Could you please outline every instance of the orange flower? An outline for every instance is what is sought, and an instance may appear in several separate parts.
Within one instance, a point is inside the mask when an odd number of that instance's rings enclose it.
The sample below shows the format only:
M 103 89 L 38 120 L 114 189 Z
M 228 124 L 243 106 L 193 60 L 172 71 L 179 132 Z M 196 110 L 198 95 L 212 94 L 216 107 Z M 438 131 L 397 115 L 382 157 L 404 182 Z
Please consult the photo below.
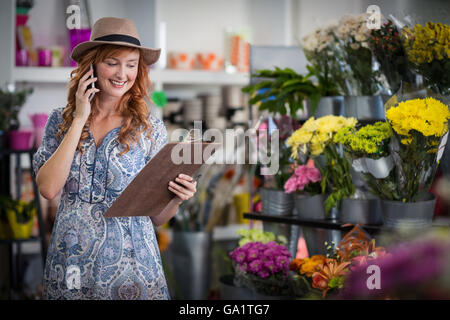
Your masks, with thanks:
M 290 270 L 298 272 L 303 275 L 303 274 L 309 277 L 311 277 L 314 272 L 317 271 L 317 266 L 326 262 L 326 258 L 322 255 L 315 255 L 311 257 L 303 259 L 293 259 L 290 264 Z
M 323 297 L 325 297 L 329 289 L 328 285 L 331 280 L 336 277 L 341 277 L 347 275 L 348 271 L 347 267 L 350 265 L 350 262 L 344 262 L 340 263 L 334 259 L 326 259 L 326 263 L 318 266 L 319 270 L 312 275 L 313 279 L 313 283 L 312 286 L 319 289 L 323 290 Z

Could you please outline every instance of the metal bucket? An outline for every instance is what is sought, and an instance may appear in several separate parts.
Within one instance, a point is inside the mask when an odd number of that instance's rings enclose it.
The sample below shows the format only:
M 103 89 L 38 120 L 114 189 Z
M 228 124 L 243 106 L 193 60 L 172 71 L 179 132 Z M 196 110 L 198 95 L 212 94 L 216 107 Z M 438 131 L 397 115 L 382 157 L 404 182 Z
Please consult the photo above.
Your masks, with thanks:
M 219 280 L 220 286 L 220 300 L 255 300 L 254 292 L 247 288 L 235 286 L 233 280 L 235 276 L 231 275 L 225 275 L 221 276 Z
M 284 190 L 269 189 L 265 188 L 261 188 L 262 212 L 263 214 L 272 215 L 292 215 L 293 211 L 294 203 L 294 198 L 292 194 L 288 194 L 284 192 Z
M 299 218 L 307 220 L 323 220 L 325 219 L 333 221 L 337 220 L 338 212 L 337 208 L 333 208 L 328 215 L 328 217 L 325 216 L 324 202 L 328 195 L 317 195 L 313 196 L 301 195 L 295 195 L 295 202 L 296 210 L 298 213 Z M 309 255 L 326 254 L 325 242 L 331 243 L 333 240 L 337 246 L 337 244 L 341 238 L 341 232 L 338 230 L 330 230 L 321 228 L 307 227 L 302 226 L 301 229 L 302 234 L 307 246 Z
M 427 200 L 415 202 L 406 202 L 386 200 L 381 200 L 381 204 L 384 226 L 390 228 L 394 228 L 417 229 L 431 227 L 436 201 L 435 195 L 429 194 Z
M 345 198 L 341 200 L 341 205 L 339 217 L 339 221 L 343 223 L 359 224 L 370 225 L 381 225 L 383 222 L 382 217 L 380 200 L 378 198 L 368 199 L 355 199 Z
M 328 115 L 334 115 L 338 116 L 340 115 L 344 115 L 344 96 L 330 96 L 328 97 L 322 97 L 319 101 L 316 109 L 314 113 L 312 113 L 312 107 L 311 102 L 308 98 L 307 103 L 307 111 L 308 117 L 315 116 L 313 117 L 317 118 Z
M 212 232 L 182 232 L 174 231 L 173 238 L 170 248 L 173 272 L 176 283 L 182 296 L 174 298 L 196 300 L 206 299 L 210 288 L 211 269 L 210 271 L 211 262 Z
M 383 96 L 379 95 L 374 96 L 344 96 L 344 115 L 347 117 L 354 117 L 359 120 L 385 120 Z

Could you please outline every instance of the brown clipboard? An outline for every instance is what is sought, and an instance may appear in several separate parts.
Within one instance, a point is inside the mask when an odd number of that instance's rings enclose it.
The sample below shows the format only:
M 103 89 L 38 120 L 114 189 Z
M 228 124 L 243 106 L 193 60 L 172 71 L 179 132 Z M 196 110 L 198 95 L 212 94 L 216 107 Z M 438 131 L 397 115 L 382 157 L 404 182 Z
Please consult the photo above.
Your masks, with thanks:
M 211 156 L 219 145 L 219 143 L 201 142 L 169 142 L 154 156 L 113 203 L 111 207 L 105 212 L 104 217 L 152 216 L 158 215 L 176 195 L 168 190 L 169 181 L 173 181 L 181 173 L 191 176 L 208 160 L 203 157 L 206 146 L 211 146 L 207 151 L 214 151 L 206 155 Z M 178 164 L 172 161 L 172 151 L 177 145 L 179 146 L 173 151 L 186 160 L 190 157 L 190 161 L 183 161 Z M 191 154 L 184 154 L 188 152 Z

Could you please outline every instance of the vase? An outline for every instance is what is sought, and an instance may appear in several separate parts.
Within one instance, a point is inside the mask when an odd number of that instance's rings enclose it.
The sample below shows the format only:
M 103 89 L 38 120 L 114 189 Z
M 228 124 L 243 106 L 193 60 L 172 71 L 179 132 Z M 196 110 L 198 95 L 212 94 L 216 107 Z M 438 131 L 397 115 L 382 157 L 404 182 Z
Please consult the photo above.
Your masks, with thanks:
M 273 189 L 265 188 L 261 188 L 262 212 L 263 214 L 272 215 L 281 215 L 285 216 L 286 215 L 290 216 L 293 212 L 294 202 L 294 198 L 292 194 L 286 193 L 282 190 Z
M 426 228 L 431 226 L 436 202 L 436 197 L 432 194 L 428 194 L 424 200 L 415 202 L 407 202 L 387 200 L 381 200 L 382 215 L 384 227 L 397 229 L 401 228 L 410 229 L 417 229 Z
M 220 300 L 255 300 L 254 292 L 249 289 L 245 287 L 240 287 L 234 284 L 234 275 L 228 274 L 230 275 L 224 275 L 219 278 L 220 290 Z
M 309 220 L 321 220 L 319 221 L 327 220 L 336 221 L 339 213 L 339 210 L 334 206 L 327 216 L 324 207 L 324 202 L 328 195 L 316 195 L 314 196 L 295 194 L 295 205 L 297 214 L 300 219 Z M 326 254 L 326 251 L 324 243 L 327 242 L 331 243 L 333 241 L 337 244 L 341 238 L 340 230 L 329 230 L 321 228 L 309 227 L 301 226 L 301 234 L 305 240 L 309 255 Z
M 31 219 L 24 223 L 21 223 L 17 221 L 16 213 L 12 210 L 7 210 L 7 215 L 11 230 L 12 230 L 12 236 L 16 239 L 27 239 L 31 237 L 34 221 L 34 215 L 32 215 Z
M 12 150 L 18 151 L 23 150 L 27 150 L 31 148 L 32 146 L 32 142 L 33 132 L 31 131 L 11 130 L 9 133 L 9 139 L 11 151 Z
M 210 285 L 211 263 L 212 237 L 212 232 L 189 232 L 175 231 L 173 234 L 172 242 L 169 248 L 170 259 L 176 285 L 180 290 L 181 297 L 174 297 L 183 299 L 196 300 L 206 299 L 208 294 Z
M 341 200 L 341 204 L 339 216 L 339 221 L 342 223 L 358 224 L 369 225 L 381 225 L 383 222 L 380 200 L 378 198 L 362 199 L 358 199 L 344 198 Z
M 353 117 L 359 120 L 385 120 L 384 101 L 382 95 L 376 95 L 374 96 L 344 96 L 344 115 L 347 117 Z
M 307 116 L 308 118 L 312 116 L 317 118 L 328 115 L 335 115 L 337 116 L 344 115 L 344 96 L 325 96 L 327 97 L 322 97 L 319 101 L 317 106 L 315 112 L 312 112 L 312 105 L 310 99 L 306 100 L 306 104 Z

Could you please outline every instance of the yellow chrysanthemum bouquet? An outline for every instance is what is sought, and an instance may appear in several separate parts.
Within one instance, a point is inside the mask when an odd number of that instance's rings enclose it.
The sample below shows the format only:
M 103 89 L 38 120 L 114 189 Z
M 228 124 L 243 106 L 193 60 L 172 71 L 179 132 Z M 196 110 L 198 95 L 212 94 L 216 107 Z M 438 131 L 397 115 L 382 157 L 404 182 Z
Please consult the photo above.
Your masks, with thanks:
M 363 181 L 365 181 L 370 192 L 382 199 L 392 200 L 397 198 L 397 195 L 394 170 L 394 162 L 389 150 L 389 146 L 392 136 L 392 132 L 388 123 L 380 121 L 373 124 L 366 125 L 358 129 L 354 127 L 345 127 L 339 130 L 335 136 L 334 141 L 342 145 L 344 149 L 345 154 L 351 163 L 353 168 L 361 177 Z
M 437 92 L 444 95 L 450 94 L 450 26 L 445 24 L 429 22 L 424 26 L 417 24 L 411 29 L 406 27 L 402 29 L 402 33 L 404 40 L 404 44 L 408 58 L 415 68 L 417 72 L 423 76 L 425 84 Z
M 350 165 L 339 150 L 339 146 L 333 139 L 336 133 L 343 127 L 354 127 L 358 121 L 354 118 L 348 118 L 341 116 L 328 115 L 317 119 L 312 117 L 307 120 L 300 129 L 297 130 L 288 138 L 287 143 L 290 147 L 292 152 L 291 157 L 297 161 L 302 162 L 311 157 L 318 157 L 324 154 L 325 160 L 325 164 L 320 166 L 320 161 L 316 162 L 322 174 L 321 186 L 323 194 L 328 189 L 330 194 L 325 201 L 325 209 L 327 213 L 334 207 L 338 207 L 342 198 L 350 196 L 354 193 L 354 187 L 350 175 Z
M 448 135 L 450 113 L 448 103 L 443 97 L 439 96 L 431 97 L 406 99 L 394 96 L 385 104 L 386 118 L 392 130 L 393 135 L 390 148 L 396 168 L 396 176 L 398 196 L 395 200 L 400 200 L 404 202 L 415 202 L 423 199 L 432 182 L 440 159 L 444 150 Z

